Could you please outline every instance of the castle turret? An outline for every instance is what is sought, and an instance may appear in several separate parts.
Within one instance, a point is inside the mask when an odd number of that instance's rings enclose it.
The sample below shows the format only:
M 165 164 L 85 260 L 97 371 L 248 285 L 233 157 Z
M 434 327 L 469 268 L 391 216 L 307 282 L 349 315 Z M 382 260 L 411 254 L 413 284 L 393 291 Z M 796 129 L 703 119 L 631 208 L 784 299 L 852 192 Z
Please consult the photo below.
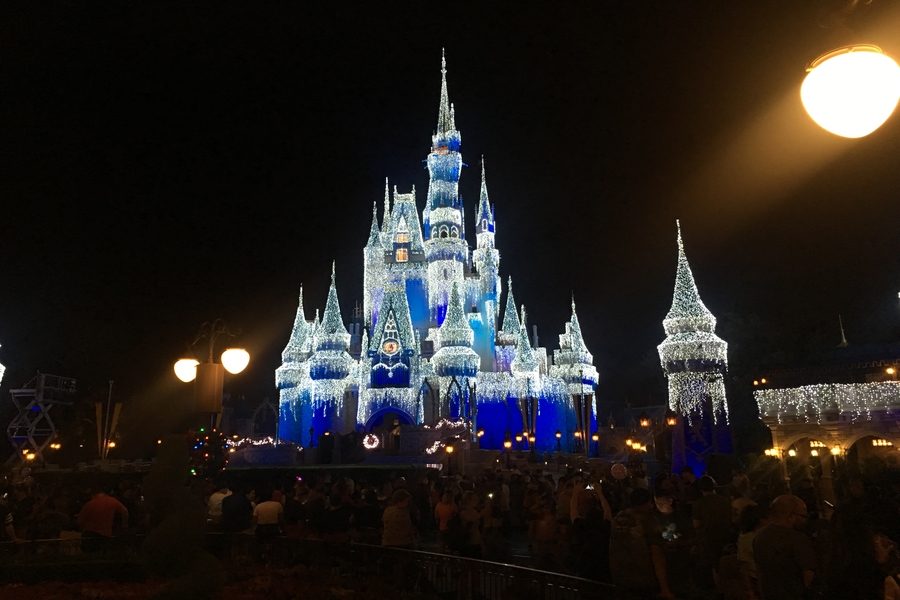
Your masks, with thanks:
M 335 277 L 335 267 L 333 263 L 332 270 L 332 278 L 325 309 L 321 322 L 315 332 L 313 344 L 315 349 L 310 360 L 310 376 L 313 381 L 313 402 L 319 405 L 332 404 L 337 408 L 337 414 L 340 414 L 344 395 L 350 382 L 350 378 L 355 363 L 348 353 L 351 337 L 343 321 L 337 295 Z
M 363 308 L 365 324 L 371 328 L 377 322 L 378 314 L 384 291 L 385 269 L 385 255 L 383 243 L 377 220 L 377 207 L 373 202 L 373 214 L 369 237 L 366 245 L 363 250 L 364 270 L 364 291 Z
M 447 314 L 445 319 L 438 331 L 438 339 L 440 346 L 433 358 L 436 374 L 442 377 L 476 377 L 480 357 L 472 349 L 474 334 L 466 316 L 459 291 L 458 285 L 454 284 L 451 289 Z
M 468 248 L 465 239 L 462 203 L 458 190 L 462 158 L 460 153 L 461 137 L 456 127 L 454 111 L 448 96 L 446 76 L 446 61 L 442 54 L 442 79 L 437 128 L 432 138 L 432 147 L 427 159 L 429 174 L 429 184 L 427 200 L 429 229 L 425 233 L 426 242 L 425 246 L 428 263 L 428 301 L 432 319 L 438 326 L 442 323 L 446 314 L 450 291 L 454 283 L 458 284 L 461 290 L 465 290 L 464 281 L 465 267 L 468 261 Z
M 303 291 L 301 286 L 297 309 L 291 334 L 287 344 L 282 353 L 282 363 L 275 371 L 276 386 L 279 391 L 279 412 L 278 435 L 280 439 L 291 440 L 299 440 L 302 434 L 299 404 L 301 392 L 298 388 L 308 379 L 309 373 L 308 359 L 312 349 L 312 327 L 306 320 L 303 302 Z
M 567 384 L 570 394 L 575 395 L 591 394 L 598 381 L 597 371 L 593 364 L 593 357 L 587 348 L 583 338 L 573 297 L 571 307 L 572 311 L 570 320 L 565 323 L 564 332 L 559 337 L 559 349 L 554 351 L 554 360 L 550 372 L 552 376 L 560 377 Z
M 499 271 L 500 256 L 494 245 L 494 219 L 488 196 L 484 162 L 482 157 L 481 185 L 479 207 L 476 216 L 476 231 L 477 247 L 473 252 L 473 261 L 477 274 L 477 282 L 474 286 L 477 311 L 481 314 L 480 325 L 476 332 L 475 349 L 481 358 L 481 368 L 485 371 L 494 369 L 500 284 Z

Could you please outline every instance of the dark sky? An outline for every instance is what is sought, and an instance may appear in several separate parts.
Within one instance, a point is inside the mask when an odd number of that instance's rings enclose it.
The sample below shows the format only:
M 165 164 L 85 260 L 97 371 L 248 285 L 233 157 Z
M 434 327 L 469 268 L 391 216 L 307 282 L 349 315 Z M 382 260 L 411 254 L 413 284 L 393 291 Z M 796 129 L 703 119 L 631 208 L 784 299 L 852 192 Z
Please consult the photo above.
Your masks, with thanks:
M 506 3 L 371 3 L 368 11 L 342 3 L 26 3 L 5 6 L 0 23 L 2 194 L 0 281 L 0 359 L 9 369 L 2 389 L 21 384 L 37 369 L 77 377 L 86 395 L 115 378 L 119 397 L 151 409 L 176 399 L 171 367 L 204 319 L 226 317 L 254 357 L 251 369 L 226 385 L 251 397 L 274 396 L 273 374 L 290 328 L 301 281 L 309 309 L 323 306 L 332 258 L 337 260 L 338 289 L 345 317 L 361 295 L 362 257 L 373 201 L 381 202 L 384 176 L 403 191 L 415 184 L 421 209 L 428 183 L 424 164 L 437 114 L 441 46 L 447 50 L 450 91 L 463 141 L 462 193 L 471 212 L 477 199 L 479 155 L 486 157 L 490 193 L 496 208 L 502 275 L 510 275 L 545 343 L 555 347 L 574 289 L 583 327 L 610 401 L 620 401 L 640 377 L 659 377 L 655 352 L 671 297 L 675 266 L 674 218 L 681 217 L 687 250 L 704 300 L 726 328 L 744 318 L 775 350 L 808 338 L 836 343 L 839 312 L 853 342 L 891 341 L 897 337 L 900 260 L 900 118 L 859 142 L 835 138 L 810 123 L 799 104 L 799 87 L 807 61 L 840 43 L 869 41 L 900 57 L 900 11 L 881 0 L 849 17 L 843 30 L 823 27 L 822 2 L 628 2 Z M 732 361 L 741 364 L 740 345 L 732 338 Z

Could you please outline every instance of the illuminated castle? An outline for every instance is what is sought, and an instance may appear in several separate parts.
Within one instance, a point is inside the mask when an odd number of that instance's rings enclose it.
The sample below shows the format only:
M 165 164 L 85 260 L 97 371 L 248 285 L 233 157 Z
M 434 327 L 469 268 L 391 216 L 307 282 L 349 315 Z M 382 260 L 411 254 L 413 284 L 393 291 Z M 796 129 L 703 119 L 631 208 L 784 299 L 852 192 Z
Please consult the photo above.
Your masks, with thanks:
M 279 438 L 305 444 L 326 431 L 370 430 L 388 419 L 407 424 L 433 424 L 443 419 L 470 422 L 473 431 L 482 429 L 481 447 L 501 448 L 505 437 L 531 431 L 539 449 L 555 449 L 557 430 L 569 439 L 595 419 L 597 372 L 584 341 L 574 305 L 552 356 L 529 338 L 524 307 L 517 307 L 509 282 L 506 292 L 504 310 L 500 311 L 502 284 L 499 271 L 500 255 L 495 246 L 496 225 L 494 208 L 489 199 L 483 160 L 479 199 L 475 212 L 475 248 L 466 237 L 466 210 L 458 189 L 462 168 L 461 139 L 447 87 L 446 64 L 442 59 L 442 77 L 437 125 L 427 159 L 429 184 L 421 219 L 415 191 L 390 194 L 386 182 L 381 223 L 374 205 L 370 233 L 363 251 L 364 299 L 347 328 L 339 306 L 334 271 L 323 315 L 308 321 L 301 295 L 292 333 L 275 376 L 280 393 Z

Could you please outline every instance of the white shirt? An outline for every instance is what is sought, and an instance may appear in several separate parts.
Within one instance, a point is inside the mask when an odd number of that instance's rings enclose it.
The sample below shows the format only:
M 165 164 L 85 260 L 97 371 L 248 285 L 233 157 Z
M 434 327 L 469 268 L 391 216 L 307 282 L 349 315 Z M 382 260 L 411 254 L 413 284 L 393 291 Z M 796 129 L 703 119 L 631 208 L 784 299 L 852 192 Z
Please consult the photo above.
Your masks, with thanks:
M 231 490 L 217 490 L 210 495 L 208 502 L 208 515 L 213 518 L 220 518 L 222 515 L 222 505 L 224 498 L 231 494 Z

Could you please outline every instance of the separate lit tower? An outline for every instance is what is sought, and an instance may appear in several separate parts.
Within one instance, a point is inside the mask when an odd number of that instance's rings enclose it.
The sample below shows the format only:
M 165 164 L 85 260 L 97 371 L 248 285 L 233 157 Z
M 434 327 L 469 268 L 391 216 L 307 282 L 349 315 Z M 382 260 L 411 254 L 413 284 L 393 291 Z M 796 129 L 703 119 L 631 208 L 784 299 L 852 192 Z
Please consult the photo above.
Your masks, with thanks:
M 480 196 L 478 210 L 476 214 L 476 234 L 477 246 L 473 253 L 473 262 L 477 272 L 477 288 L 473 296 L 478 299 L 476 306 L 482 316 L 480 326 L 475 335 L 475 349 L 481 358 L 481 369 L 485 371 L 493 371 L 497 322 L 498 301 L 501 287 L 499 272 L 499 253 L 495 246 L 495 222 L 493 208 L 490 204 L 486 182 L 485 167 L 482 157 Z
M 727 367 L 727 344 L 715 334 L 716 319 L 702 301 L 685 254 L 679 222 L 676 220 L 678 254 L 675 287 L 672 305 L 663 322 L 666 338 L 658 347 L 662 367 L 668 381 L 669 408 L 683 417 L 684 427 L 677 429 L 673 438 L 673 468 L 677 470 L 686 464 L 692 467 L 698 475 L 706 470 L 707 460 L 711 454 L 731 451 L 730 431 L 727 426 L 727 406 L 724 377 Z
M 442 78 L 437 129 L 432 138 L 431 151 L 427 158 L 427 166 L 429 173 L 426 216 L 428 228 L 425 232 L 425 250 L 428 263 L 428 300 L 431 320 L 438 326 L 442 324 L 446 315 L 451 289 L 455 283 L 465 293 L 464 276 L 468 255 L 468 246 L 465 240 L 462 200 L 457 192 L 462 164 L 460 132 L 456 129 L 454 110 L 449 101 L 446 77 L 446 61 L 442 55 Z

